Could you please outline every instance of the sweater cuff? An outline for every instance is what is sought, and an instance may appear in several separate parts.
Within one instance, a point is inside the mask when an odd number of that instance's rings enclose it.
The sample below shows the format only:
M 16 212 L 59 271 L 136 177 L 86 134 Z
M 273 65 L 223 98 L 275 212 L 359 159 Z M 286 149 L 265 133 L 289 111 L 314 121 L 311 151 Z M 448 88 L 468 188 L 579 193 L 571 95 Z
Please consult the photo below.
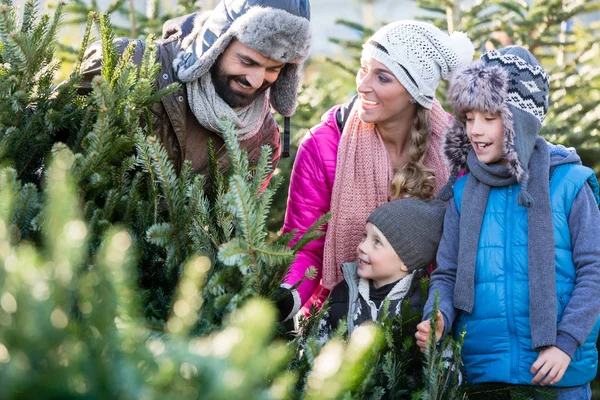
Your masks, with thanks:
M 575 352 L 579 344 L 577 340 L 567 333 L 560 331 L 557 334 L 556 343 L 556 347 L 564 352 L 572 359 Z
M 451 332 L 452 327 L 450 323 L 449 324 L 448 319 L 446 315 L 443 311 L 440 311 L 442 314 L 444 322 L 444 327 L 442 337 L 442 339 L 448 334 Z

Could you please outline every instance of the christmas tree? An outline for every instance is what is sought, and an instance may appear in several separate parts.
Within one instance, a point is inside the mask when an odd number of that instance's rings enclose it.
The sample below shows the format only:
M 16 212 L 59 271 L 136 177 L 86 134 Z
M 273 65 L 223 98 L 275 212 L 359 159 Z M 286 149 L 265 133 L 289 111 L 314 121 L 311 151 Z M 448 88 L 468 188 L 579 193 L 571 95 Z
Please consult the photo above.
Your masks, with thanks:
M 150 134 L 144 121 L 149 106 L 173 87 L 157 93 L 152 86 L 157 71 L 151 39 L 141 66 L 134 69 L 130 63 L 133 47 L 118 56 L 112 44 L 114 33 L 106 16 L 91 15 L 82 48 L 86 48 L 93 21 L 98 22 L 103 43 L 102 75 L 94 78 L 92 94 L 83 98 L 76 93 L 81 53 L 73 75 L 58 87 L 52 83 L 58 64 L 54 55 L 62 5 L 52 17 L 36 18 L 34 4 L 28 3 L 21 21 L 12 5 L 5 3 L 0 10 L 0 34 L 3 68 L 0 79 L 3 90 L 0 197 L 3 206 L 0 224 L 1 257 L 0 280 L 0 363 L 3 398 L 30 398 L 42 395 L 46 398 L 284 398 L 295 382 L 294 374 L 285 369 L 291 354 L 290 347 L 275 339 L 274 310 L 267 299 L 273 296 L 296 250 L 321 233 L 314 227 L 293 249 L 288 246 L 292 235 L 268 243 L 265 223 L 276 184 L 261 192 L 269 172 L 269 149 L 264 147 L 259 165 L 252 171 L 231 130 L 226 137 L 232 167 L 228 177 L 220 173 L 213 155 L 211 173 L 206 178 L 192 174 L 189 163 L 177 174 L 162 145 Z M 363 341 L 364 352 L 369 352 L 371 340 Z
M 320 234 L 326 215 L 291 248 L 292 234 L 271 241 L 266 227 L 270 206 L 280 181 L 275 179 L 262 191 L 270 170 L 270 149 L 265 147 L 257 166 L 252 170 L 231 129 L 226 129 L 225 139 L 231 167 L 226 174 L 221 173 L 212 149 L 209 175 L 194 175 L 188 162 L 178 174 L 161 143 L 152 135 L 148 108 L 176 86 L 157 91 L 153 83 L 158 70 L 151 36 L 139 68 L 132 65 L 133 46 L 118 54 L 113 44 L 114 31 L 106 15 L 90 14 L 81 49 L 87 48 L 94 24 L 99 25 L 103 55 L 102 74 L 93 80 L 91 95 L 77 95 L 83 52 L 79 53 L 72 76 L 57 86 L 53 80 L 59 65 L 55 55 L 63 5 L 58 6 L 53 17 L 36 15 L 35 3 L 26 3 L 22 19 L 6 0 L 0 7 L 1 70 L 0 147 L 0 376 L 3 398 L 131 398 L 208 399 L 253 398 L 441 398 L 430 393 L 446 393 L 445 398 L 464 398 L 468 395 L 456 385 L 461 346 L 447 341 L 440 347 L 434 346 L 425 354 L 424 369 L 406 325 L 419 320 L 421 315 L 385 315 L 378 325 L 360 327 L 349 337 L 342 331 L 325 345 L 313 336 L 319 313 L 305 322 L 304 334 L 289 342 L 283 340 L 273 306 L 281 279 L 298 250 Z M 455 348 L 453 360 L 443 358 L 444 346 Z

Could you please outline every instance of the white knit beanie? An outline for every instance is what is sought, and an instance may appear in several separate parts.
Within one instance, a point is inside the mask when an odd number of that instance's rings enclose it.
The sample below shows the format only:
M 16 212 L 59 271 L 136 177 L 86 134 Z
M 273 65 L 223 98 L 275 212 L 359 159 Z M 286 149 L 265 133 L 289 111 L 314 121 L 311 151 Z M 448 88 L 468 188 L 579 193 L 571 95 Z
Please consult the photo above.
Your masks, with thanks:
M 450 36 L 433 25 L 429 23 L 418 21 L 397 21 L 380 28 L 363 46 L 362 58 L 373 57 L 387 67 L 420 105 L 427 109 L 431 109 L 436 89 L 439 83 L 440 78 L 447 80 L 461 67 L 471 63 L 474 53 L 474 46 L 465 34 L 461 32 L 455 32 Z

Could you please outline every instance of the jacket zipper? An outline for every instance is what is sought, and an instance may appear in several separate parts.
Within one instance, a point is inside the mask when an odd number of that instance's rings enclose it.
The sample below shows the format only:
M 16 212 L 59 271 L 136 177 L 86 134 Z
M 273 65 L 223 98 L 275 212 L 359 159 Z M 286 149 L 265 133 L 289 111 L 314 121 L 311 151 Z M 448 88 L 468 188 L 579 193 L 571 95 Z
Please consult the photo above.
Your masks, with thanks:
M 506 209 L 506 225 L 505 230 L 506 234 L 505 239 L 505 271 L 506 311 L 509 333 L 510 353 L 510 362 L 511 366 L 510 381 L 515 382 L 518 375 L 518 370 L 519 350 L 518 343 L 516 339 L 516 326 L 514 318 L 513 305 L 513 272 L 512 253 L 513 219 L 515 204 L 513 194 L 513 185 L 510 185 L 507 190 Z

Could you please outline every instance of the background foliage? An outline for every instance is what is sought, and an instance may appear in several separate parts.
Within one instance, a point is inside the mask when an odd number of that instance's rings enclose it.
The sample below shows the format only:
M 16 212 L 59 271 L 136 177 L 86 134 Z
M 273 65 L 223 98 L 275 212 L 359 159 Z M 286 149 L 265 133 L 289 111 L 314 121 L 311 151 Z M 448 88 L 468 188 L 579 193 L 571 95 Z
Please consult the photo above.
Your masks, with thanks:
M 600 117 L 600 45 L 597 40 L 600 35 L 600 20 L 596 19 L 600 12 L 600 0 L 481 0 L 471 1 L 449 0 L 397 0 L 398 8 L 409 2 L 416 4 L 419 8 L 416 18 L 429 21 L 446 31 L 465 31 L 475 44 L 477 57 L 486 49 L 513 44 L 524 45 L 539 59 L 551 76 L 551 107 L 542 132 L 550 141 L 576 147 L 584 163 L 600 173 L 600 134 L 598 121 Z M 306 131 L 320 121 L 321 116 L 332 106 L 347 101 L 355 92 L 355 74 L 358 69 L 362 43 L 379 27 L 390 21 L 375 21 L 373 10 L 378 6 L 377 0 L 361 0 L 366 25 L 343 19 L 335 21 L 350 31 L 355 39 L 319 38 L 314 40 L 328 40 L 338 45 L 339 51 L 332 55 L 313 57 L 305 69 L 306 73 L 297 111 L 292 120 L 292 159 L 282 159 L 278 168 L 282 178 L 282 188 L 275 196 L 268 223 L 271 231 L 275 232 L 282 226 L 294 151 Z M 147 0 L 144 14 L 134 10 L 132 0 L 114 0 L 105 11 L 122 22 L 114 28 L 117 35 L 142 38 L 151 32 L 160 38 L 162 24 L 166 19 L 198 10 L 198 6 L 188 0 L 178 0 L 175 7 L 166 12 L 167 6 L 158 0 Z M 97 10 L 97 3 L 74 0 L 67 5 L 66 24 L 80 24 L 86 20 L 88 11 Z M 438 91 L 438 99 L 444 105 L 446 84 L 442 82 Z
M 421 376 L 420 368 L 387 367 L 398 374 L 373 375 L 384 351 L 394 345 L 388 331 L 374 326 L 361 327 L 351 336 L 307 348 L 301 340 L 289 341 L 274 321 L 275 311 L 271 303 L 277 296 L 280 282 L 296 251 L 321 234 L 318 223 L 290 248 L 291 234 L 271 240 L 266 225 L 273 196 L 281 181 L 277 177 L 261 192 L 270 171 L 270 148 L 264 147 L 257 166 L 251 169 L 230 126 L 225 126 L 225 139 L 231 167 L 225 176 L 218 169 L 214 149 L 209 148 L 210 170 L 206 176 L 193 175 L 188 161 L 177 175 L 161 143 L 147 131 L 144 121 L 152 104 L 176 85 L 157 92 L 152 86 L 159 68 L 155 61 L 156 47 L 150 36 L 140 66 L 130 64 L 135 49 L 130 45 L 120 56 L 113 45 L 114 31 L 106 14 L 90 13 L 82 48 L 88 44 L 93 24 L 100 29 L 103 57 L 101 73 L 92 80 L 90 95 L 77 95 L 83 51 L 78 54 L 72 75 L 58 87 L 52 80 L 58 68 L 56 34 L 64 7 L 59 4 L 53 16 L 37 17 L 34 3 L 28 3 L 21 18 L 9 2 L 0 5 L 0 34 L 2 66 L 0 73 L 0 132 L 0 396 L 4 399 L 54 398 L 59 399 L 121 399 L 356 398 L 426 394 L 427 384 L 411 386 L 410 392 L 390 391 L 399 377 Z M 413 335 L 404 332 L 398 360 L 411 359 L 415 349 Z M 447 365 L 435 360 L 430 367 L 444 375 Z M 304 340 L 315 342 L 308 332 Z
M 107 17 L 91 13 L 105 44 L 106 62 L 90 96 L 78 96 L 75 91 L 82 52 L 96 34 L 90 21 L 83 30 L 82 43 L 72 48 L 61 45 L 57 35 L 62 24 L 81 24 L 96 5 L 77 1 L 56 5 L 54 16 L 37 15 L 38 2 L 28 0 L 21 11 L 13 8 L 9 0 L 0 0 L 0 261 L 0 381 L 6 398 L 31 398 L 43 391 L 45 398 L 361 398 L 379 398 L 395 393 L 400 399 L 408 387 L 397 377 L 420 372 L 406 369 L 411 337 L 368 327 L 348 340 L 339 337 L 324 346 L 309 336 L 287 341 L 268 301 L 274 299 L 280 278 L 297 249 L 288 249 L 289 237 L 276 235 L 282 223 L 292 158 L 280 162 L 277 180 L 262 194 L 258 192 L 269 166 L 264 162 L 251 180 L 244 155 L 228 140 L 234 171 L 225 177 L 214 169 L 205 177 L 192 175 L 188 164 L 177 176 L 162 147 L 139 123 L 150 105 L 166 92 L 155 93 L 152 84 L 156 71 L 151 46 L 140 70 L 128 68 L 128 56 L 119 59 L 109 44 L 115 35 L 138 36 L 160 32 L 161 23 L 170 16 L 153 0 L 144 15 L 134 12 L 130 2 L 115 1 L 107 13 L 126 16 L 124 23 L 111 26 Z M 584 162 L 599 171 L 598 121 L 600 110 L 598 23 L 583 25 L 577 18 L 600 9 L 600 1 L 469 1 L 417 1 L 425 18 L 446 30 L 465 30 L 480 49 L 510 43 L 525 45 L 542 61 L 552 77 L 552 106 L 543 131 L 550 140 L 576 146 Z M 296 144 L 330 107 L 351 98 L 362 43 L 372 30 L 354 22 L 338 21 L 358 37 L 348 41 L 332 39 L 342 50 L 338 56 L 311 59 L 293 123 Z M 412 395 L 433 398 L 441 386 L 427 379 Z M 57 88 L 58 54 L 70 63 L 68 80 Z M 447 375 L 437 354 L 430 354 L 428 367 L 439 370 L 429 378 Z M 192 3 L 181 2 L 171 16 L 197 9 Z M 445 85 L 441 85 L 438 98 L 443 102 Z

